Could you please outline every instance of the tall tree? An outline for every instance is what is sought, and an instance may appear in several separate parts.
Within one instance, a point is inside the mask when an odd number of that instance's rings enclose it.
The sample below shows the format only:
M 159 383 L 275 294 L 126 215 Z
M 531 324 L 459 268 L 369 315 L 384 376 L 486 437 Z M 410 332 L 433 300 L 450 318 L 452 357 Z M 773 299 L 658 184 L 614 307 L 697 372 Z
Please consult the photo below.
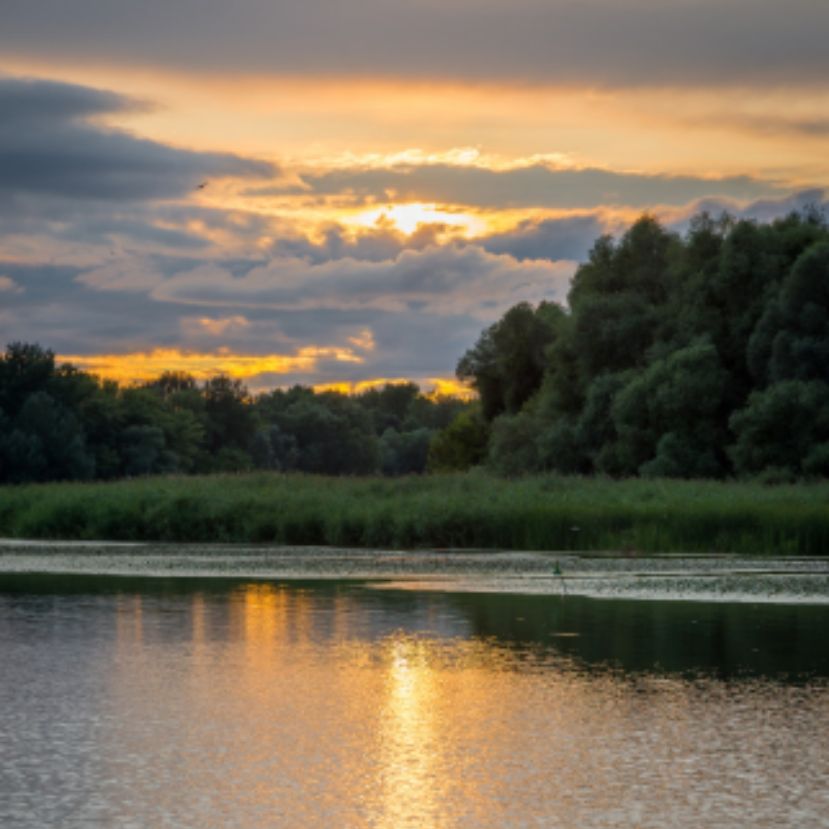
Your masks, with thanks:
M 557 327 L 564 317 L 561 307 L 545 302 L 534 309 L 529 303 L 520 303 L 512 308 L 496 323 L 484 331 L 476 344 L 459 361 L 456 372 L 460 379 L 470 381 L 480 396 L 483 416 L 489 420 L 502 413 L 516 413 L 539 388 L 545 371 L 547 349 L 556 337 Z

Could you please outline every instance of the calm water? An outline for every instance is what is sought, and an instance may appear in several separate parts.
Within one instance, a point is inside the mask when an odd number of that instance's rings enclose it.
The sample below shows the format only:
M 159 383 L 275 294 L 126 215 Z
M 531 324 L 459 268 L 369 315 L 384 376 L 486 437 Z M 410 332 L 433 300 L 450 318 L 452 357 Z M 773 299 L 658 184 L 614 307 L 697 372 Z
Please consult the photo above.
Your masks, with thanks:
M 4 827 L 375 827 L 432 829 L 462 827 L 753 827 L 829 827 L 829 606 L 602 600 L 563 595 L 527 596 L 378 589 L 352 582 L 283 583 L 209 579 L 150 579 L 0 574 L 0 825 Z

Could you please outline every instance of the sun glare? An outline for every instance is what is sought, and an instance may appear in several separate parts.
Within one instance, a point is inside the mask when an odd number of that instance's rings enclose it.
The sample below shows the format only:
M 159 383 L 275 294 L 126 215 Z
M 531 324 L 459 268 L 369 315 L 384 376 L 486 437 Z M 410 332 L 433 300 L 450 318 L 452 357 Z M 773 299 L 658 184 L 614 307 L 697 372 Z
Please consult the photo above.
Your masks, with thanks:
M 386 223 L 407 235 L 413 234 L 419 227 L 427 225 L 442 225 L 459 231 L 466 236 L 473 236 L 486 231 L 486 224 L 483 219 L 472 214 L 442 209 L 433 203 L 401 203 L 387 205 L 356 214 L 348 220 L 350 224 L 362 227 L 370 227 Z

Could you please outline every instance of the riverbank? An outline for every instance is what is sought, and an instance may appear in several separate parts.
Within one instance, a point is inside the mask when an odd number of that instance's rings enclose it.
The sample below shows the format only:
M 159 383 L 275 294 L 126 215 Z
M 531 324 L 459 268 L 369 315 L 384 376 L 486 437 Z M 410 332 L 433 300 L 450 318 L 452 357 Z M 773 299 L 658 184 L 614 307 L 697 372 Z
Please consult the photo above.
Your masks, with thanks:
M 615 556 L 607 554 L 463 550 L 415 550 L 405 551 L 255 545 L 70 542 L 21 542 L 0 538 L 0 586 L 8 590 L 40 585 L 51 577 L 62 592 L 71 588 L 73 577 L 106 579 L 114 577 L 128 585 L 160 578 L 165 584 L 191 580 L 304 583 L 332 582 L 357 584 L 375 589 L 403 591 L 615 599 L 829 605 L 829 557 L 818 558 L 729 555 L 659 555 Z
M 22 539 L 256 543 L 394 549 L 441 548 L 578 551 L 619 551 L 630 556 L 650 552 L 689 552 L 819 556 L 829 554 L 829 483 L 772 486 L 730 482 L 643 480 L 612 481 L 607 479 L 545 476 L 510 481 L 476 473 L 400 478 L 341 478 L 258 473 L 242 475 L 144 478 L 107 483 L 34 485 L 0 488 L 0 536 Z

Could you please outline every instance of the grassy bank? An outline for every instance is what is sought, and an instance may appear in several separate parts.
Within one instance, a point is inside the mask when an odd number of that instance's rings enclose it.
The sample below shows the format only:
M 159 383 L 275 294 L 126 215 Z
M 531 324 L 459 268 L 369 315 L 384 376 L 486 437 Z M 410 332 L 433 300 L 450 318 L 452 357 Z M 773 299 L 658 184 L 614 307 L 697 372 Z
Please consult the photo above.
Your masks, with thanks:
M 659 481 L 545 477 L 506 481 L 477 473 L 398 479 L 364 478 L 327 478 L 297 475 L 251 474 L 219 476 L 146 478 L 112 483 L 39 485 L 0 488 L 0 535 L 18 538 L 252 542 L 405 548 L 416 547 L 467 547 L 551 550 L 701 551 L 818 555 L 829 554 L 829 484 L 769 486 L 740 483 Z

